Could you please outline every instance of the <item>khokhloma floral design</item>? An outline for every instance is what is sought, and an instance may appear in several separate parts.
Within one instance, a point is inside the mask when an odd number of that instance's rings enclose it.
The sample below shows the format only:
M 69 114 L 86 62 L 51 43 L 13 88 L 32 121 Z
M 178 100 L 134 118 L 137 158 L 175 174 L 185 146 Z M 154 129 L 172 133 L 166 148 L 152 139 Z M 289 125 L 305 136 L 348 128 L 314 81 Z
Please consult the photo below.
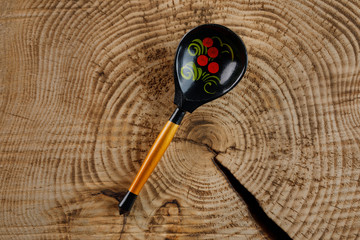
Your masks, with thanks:
M 215 74 L 219 72 L 220 67 L 218 62 L 219 56 L 223 54 L 227 54 L 233 61 L 234 57 L 234 54 L 232 49 L 229 44 L 223 43 L 219 37 L 213 36 L 215 37 L 205 37 L 203 40 L 199 39 L 195 39 L 189 44 L 188 49 L 188 54 L 192 56 L 196 56 L 196 62 L 189 62 L 184 65 L 181 69 L 181 75 L 184 79 L 189 80 L 196 81 L 200 80 L 204 82 L 204 91 L 208 94 L 214 94 L 218 85 L 220 81 L 219 77 Z M 217 43 L 215 47 L 215 42 Z

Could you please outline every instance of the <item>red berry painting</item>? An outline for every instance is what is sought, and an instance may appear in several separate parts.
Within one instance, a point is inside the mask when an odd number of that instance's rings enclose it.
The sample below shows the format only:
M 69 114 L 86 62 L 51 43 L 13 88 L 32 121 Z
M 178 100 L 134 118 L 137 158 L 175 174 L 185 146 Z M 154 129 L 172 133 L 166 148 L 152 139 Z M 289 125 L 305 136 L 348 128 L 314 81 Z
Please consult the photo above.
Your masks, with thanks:
M 207 57 L 204 55 L 200 55 L 197 59 L 197 63 L 201 66 L 206 66 L 208 62 L 208 57 Z
M 211 47 L 213 44 L 213 40 L 211 38 L 207 37 L 202 41 L 202 42 L 205 47 Z
M 220 57 L 222 60 L 225 58 L 229 61 L 234 61 L 234 54 L 232 49 L 229 44 L 222 42 L 221 38 L 214 36 L 212 37 L 205 37 L 202 39 L 196 39 L 192 40 L 188 47 L 187 51 L 189 55 L 193 57 L 194 61 L 186 63 L 181 69 L 181 75 L 184 79 L 196 81 L 201 80 L 204 85 L 203 90 L 208 94 L 213 94 L 216 92 L 216 88 L 220 82 L 218 74 L 220 70 L 221 72 Z
M 208 51 L 208 56 L 212 58 L 216 58 L 218 55 L 218 49 L 215 47 L 211 47 Z
M 208 66 L 208 71 L 211 73 L 217 73 L 219 71 L 219 67 L 218 63 L 214 62 L 211 62 Z

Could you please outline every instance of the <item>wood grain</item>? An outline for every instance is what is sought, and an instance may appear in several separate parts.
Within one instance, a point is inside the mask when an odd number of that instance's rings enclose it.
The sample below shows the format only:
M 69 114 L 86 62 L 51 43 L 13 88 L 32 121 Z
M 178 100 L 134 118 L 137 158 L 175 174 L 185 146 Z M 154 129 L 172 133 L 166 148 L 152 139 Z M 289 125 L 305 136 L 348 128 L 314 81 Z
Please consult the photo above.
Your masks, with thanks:
M 279 1 L 254 0 L 246 1 L 116 1 L 29 1 L 0 1 L 0 196 L 0 239 L 266 239 L 271 238 L 250 214 L 244 201 L 230 185 L 226 176 L 214 163 L 214 158 L 227 168 L 248 191 L 253 194 L 266 214 L 293 239 L 359 239 L 360 219 L 360 20 L 360 1 Z M 225 25 L 241 36 L 248 48 L 249 66 L 242 82 L 224 97 L 203 106 L 185 118 L 175 138 L 141 193 L 130 215 L 126 218 L 118 215 L 117 202 L 129 186 L 152 143 L 174 109 L 173 60 L 177 45 L 185 32 L 202 23 L 216 23 Z

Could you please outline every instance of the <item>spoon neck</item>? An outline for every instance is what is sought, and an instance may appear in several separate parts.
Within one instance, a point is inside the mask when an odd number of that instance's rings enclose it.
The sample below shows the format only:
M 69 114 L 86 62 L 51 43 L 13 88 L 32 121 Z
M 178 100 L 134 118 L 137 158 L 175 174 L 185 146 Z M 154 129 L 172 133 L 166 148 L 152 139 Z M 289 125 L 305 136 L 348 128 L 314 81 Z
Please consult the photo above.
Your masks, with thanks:
M 180 125 L 180 124 L 182 120 L 185 115 L 186 111 L 183 110 L 177 107 L 172 115 L 169 120 L 169 121 L 174 123 L 178 125 Z

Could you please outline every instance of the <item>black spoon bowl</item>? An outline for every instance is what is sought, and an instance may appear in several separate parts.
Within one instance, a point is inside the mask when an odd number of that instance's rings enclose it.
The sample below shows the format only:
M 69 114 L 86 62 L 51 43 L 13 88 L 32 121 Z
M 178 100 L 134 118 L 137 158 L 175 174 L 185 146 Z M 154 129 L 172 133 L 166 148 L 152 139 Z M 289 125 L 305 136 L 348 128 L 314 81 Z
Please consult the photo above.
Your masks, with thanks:
M 179 108 L 188 112 L 192 112 L 198 107 L 223 95 L 232 89 L 242 78 L 246 70 L 248 61 L 246 48 L 239 36 L 229 29 L 223 26 L 215 24 L 205 24 L 197 27 L 188 32 L 182 39 L 176 52 L 174 71 L 175 89 L 175 97 L 174 102 Z
M 120 214 L 129 212 L 142 188 L 164 153 L 174 136 L 186 112 L 192 112 L 198 107 L 223 95 L 232 89 L 242 78 L 246 70 L 248 60 L 245 46 L 242 40 L 233 32 L 229 29 L 223 26 L 215 24 L 205 24 L 197 27 L 188 32 L 182 39 L 176 51 L 174 71 L 175 89 L 175 94 L 174 103 L 178 106 L 167 123 L 158 136 L 148 153 L 129 190 L 119 205 Z

